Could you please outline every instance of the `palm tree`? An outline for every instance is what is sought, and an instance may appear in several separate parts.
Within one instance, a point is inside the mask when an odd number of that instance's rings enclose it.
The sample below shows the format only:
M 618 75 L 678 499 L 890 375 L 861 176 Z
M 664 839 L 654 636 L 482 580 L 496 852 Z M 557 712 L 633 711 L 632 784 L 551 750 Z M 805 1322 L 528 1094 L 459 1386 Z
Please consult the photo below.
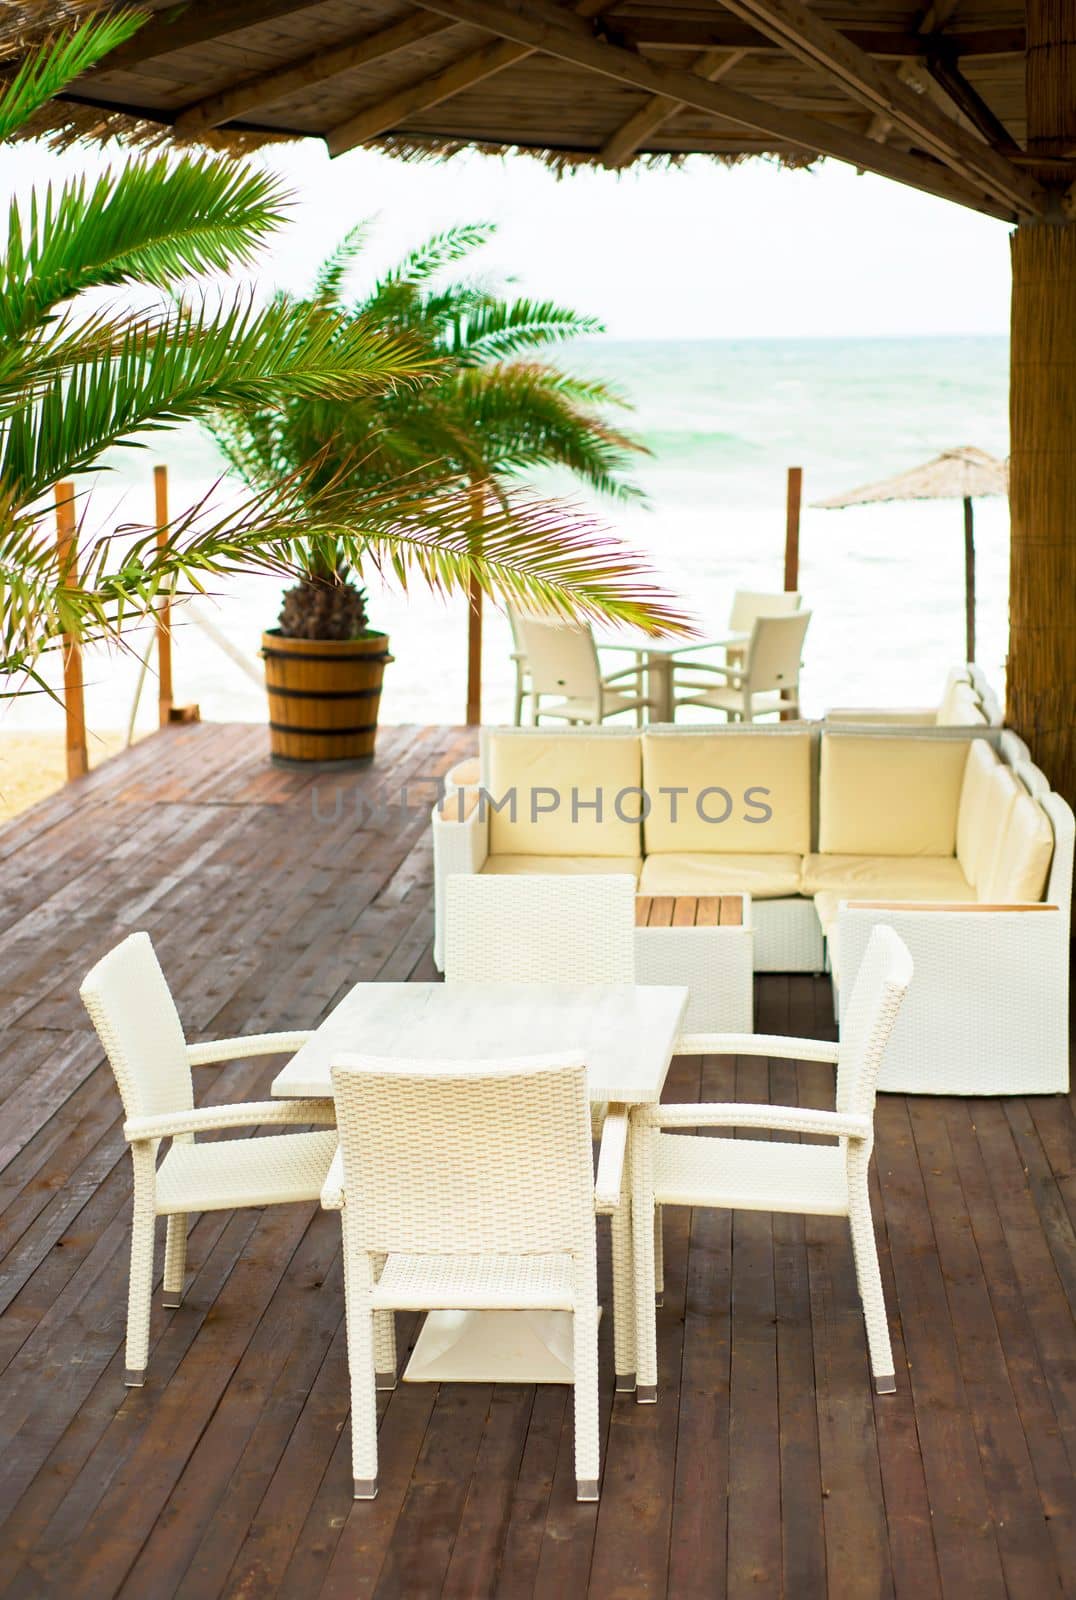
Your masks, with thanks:
M 231 463 L 252 489 L 266 490 L 295 472 L 300 462 L 319 459 L 311 486 L 330 480 L 354 493 L 360 519 L 366 501 L 396 483 L 408 483 L 440 508 L 468 496 L 475 520 L 469 547 L 476 558 L 491 548 L 482 521 L 490 505 L 508 510 L 521 477 L 537 468 L 564 467 L 596 491 L 622 500 L 641 499 L 640 491 L 623 476 L 632 456 L 645 446 L 612 424 L 608 414 L 626 403 L 608 384 L 575 376 L 534 354 L 546 347 L 602 330 L 596 320 L 550 302 L 505 298 L 468 278 L 445 282 L 445 274 L 491 238 L 490 224 L 463 225 L 433 236 L 356 298 L 346 295 L 348 278 L 368 239 L 369 225 L 360 222 L 323 264 L 309 299 L 292 303 L 303 316 L 320 311 L 341 317 L 351 329 L 379 330 L 387 339 L 402 340 L 430 363 L 435 376 L 415 389 L 388 388 L 346 400 L 298 398 L 279 408 L 227 408 L 209 426 Z M 366 624 L 361 592 L 340 561 L 329 569 L 312 561 L 302 581 L 286 597 L 281 619 L 283 632 L 299 637 L 347 637 Z M 479 659 L 482 584 L 476 576 L 469 583 L 472 675 Z M 468 686 L 469 720 L 477 720 L 477 682 Z
M 429 355 L 409 336 L 359 321 L 323 301 L 257 303 L 244 292 L 214 301 L 189 294 L 192 280 L 248 266 L 287 213 L 288 197 L 271 176 L 216 157 L 159 155 L 134 159 L 91 184 L 75 180 L 22 208 L 12 203 L 6 242 L 0 249 L 0 675 L 18 688 L 37 675 L 40 656 L 63 639 L 114 637 L 166 595 L 201 587 L 209 576 L 256 567 L 288 573 L 311 561 L 322 568 L 365 558 L 436 584 L 501 583 L 540 603 L 627 616 L 656 628 L 678 621 L 675 608 L 602 531 L 535 501 L 495 509 L 482 519 L 482 557 L 473 555 L 474 516 L 465 496 L 432 499 L 420 480 L 384 484 L 364 501 L 361 531 L 354 525 L 355 494 L 314 452 L 253 491 L 243 506 L 224 517 L 202 503 L 173 522 L 162 550 L 153 529 L 129 527 L 79 543 L 61 571 L 43 525 L 47 496 L 59 482 L 89 470 L 107 448 L 223 408 L 273 418 L 281 405 L 322 405 L 412 389 L 433 375 Z M 0 139 L 12 136 L 54 94 L 136 31 L 143 16 L 109 11 L 73 27 L 29 56 L 0 89 Z M 158 303 L 144 310 L 101 308 L 94 291 L 132 286 L 155 291 Z

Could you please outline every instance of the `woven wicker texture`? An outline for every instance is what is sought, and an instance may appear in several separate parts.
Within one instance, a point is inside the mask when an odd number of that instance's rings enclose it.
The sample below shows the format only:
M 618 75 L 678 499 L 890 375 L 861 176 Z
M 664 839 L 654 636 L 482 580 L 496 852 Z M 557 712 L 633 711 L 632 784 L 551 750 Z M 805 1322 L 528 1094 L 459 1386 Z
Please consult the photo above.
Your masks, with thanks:
M 375 1312 L 393 1307 L 528 1308 L 541 1303 L 572 1310 L 574 1323 L 575 1457 L 579 1495 L 592 1498 L 600 1473 L 598 1394 L 595 1205 L 586 1069 L 581 1059 L 545 1057 L 494 1063 L 395 1061 L 350 1057 L 333 1064 L 332 1076 L 339 1123 L 344 1186 L 328 1196 L 342 1207 L 354 1480 L 363 1497 L 376 1492 L 377 1452 Z
M 635 978 L 634 914 L 635 880 L 628 875 L 596 875 L 582 876 L 454 876 L 447 881 L 447 924 L 445 946 L 445 977 L 448 982 L 633 983 Z
M 336 1131 L 201 1143 L 173 1144 L 157 1171 L 156 1208 L 158 1214 L 213 1210 L 317 1200 L 337 1147 Z

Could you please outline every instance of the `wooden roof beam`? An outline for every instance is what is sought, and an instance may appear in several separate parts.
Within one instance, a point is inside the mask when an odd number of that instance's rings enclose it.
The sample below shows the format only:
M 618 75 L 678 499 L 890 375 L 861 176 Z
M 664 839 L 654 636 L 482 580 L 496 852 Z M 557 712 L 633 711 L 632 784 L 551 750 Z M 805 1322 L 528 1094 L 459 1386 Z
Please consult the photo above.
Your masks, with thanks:
M 883 147 L 858 133 L 804 113 L 789 111 L 719 84 L 709 83 L 687 70 L 651 61 L 632 50 L 599 40 L 590 26 L 559 7 L 537 0 L 419 0 L 424 8 L 531 46 L 573 64 L 645 90 L 682 101 L 685 105 L 771 135 L 778 143 L 795 145 L 812 155 L 827 155 L 1006 220 L 1012 220 L 1018 208 L 1004 203 L 983 185 L 961 183 L 948 168 L 925 156 Z
M 799 0 L 723 0 L 725 7 L 769 34 L 791 53 L 835 79 L 849 95 L 875 112 L 882 114 L 965 181 L 983 187 L 1022 214 L 1039 215 L 1046 207 L 1045 191 L 1035 179 L 1015 166 L 1008 157 L 965 131 L 927 99 L 878 64 Z
M 672 97 L 657 95 L 650 98 L 612 133 L 598 153 L 598 158 L 607 168 L 615 169 L 625 165 L 657 130 L 684 108 L 684 103 Z M 745 56 L 746 50 L 714 50 L 703 52 L 690 69 L 698 76 L 710 82 L 719 81 Z
M 190 137 L 273 105 L 293 95 L 369 63 L 390 56 L 454 26 L 451 21 L 418 10 L 386 29 L 365 33 L 334 46 L 324 47 L 300 60 L 269 72 L 253 75 L 184 109 L 175 119 L 176 132 Z
M 1012 159 L 1023 157 L 1023 151 L 1005 126 L 975 88 L 965 77 L 954 59 L 948 52 L 934 47 L 927 56 L 926 69 L 935 83 L 964 117 L 975 126 L 988 143 Z
M 166 4 L 153 13 L 143 28 L 129 40 L 105 57 L 94 70 L 93 76 L 117 70 L 128 70 L 150 60 L 270 21 L 277 17 L 313 8 L 320 0 L 190 0 L 185 6 Z
M 668 17 L 665 13 L 613 15 L 617 33 L 628 43 L 649 49 L 740 48 L 772 53 L 781 47 L 769 37 L 734 16 L 715 11 L 713 18 Z M 1026 33 L 1022 25 L 965 29 L 944 34 L 945 44 L 956 56 L 1024 56 Z M 922 55 L 921 33 L 866 26 L 847 19 L 837 24 L 846 38 L 871 55 L 901 59 Z

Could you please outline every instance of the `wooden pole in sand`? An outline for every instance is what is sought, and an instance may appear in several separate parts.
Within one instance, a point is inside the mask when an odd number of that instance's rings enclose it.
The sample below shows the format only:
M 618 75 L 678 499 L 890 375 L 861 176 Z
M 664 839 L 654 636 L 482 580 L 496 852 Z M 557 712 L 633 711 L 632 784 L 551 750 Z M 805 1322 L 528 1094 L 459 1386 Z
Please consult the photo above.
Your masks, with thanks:
M 88 762 L 81 649 L 76 637 L 64 632 L 62 646 L 66 735 L 66 767 L 68 780 L 85 775 L 88 771 Z M 77 535 L 75 513 L 75 485 L 70 482 L 60 482 L 55 487 L 58 565 L 63 586 L 73 589 L 78 587 L 77 554 Z
M 173 686 L 170 619 L 171 615 L 170 601 L 166 598 L 158 608 L 156 616 L 156 638 L 158 662 L 158 692 L 159 726 L 164 727 L 170 724 L 173 704 Z M 155 513 L 157 530 L 156 541 L 159 552 L 167 545 L 168 506 L 167 468 L 164 464 L 154 466 Z
M 788 592 L 797 590 L 799 586 L 799 543 L 803 469 L 798 466 L 788 467 L 787 478 L 785 555 L 784 562 L 784 590 Z
M 963 502 L 964 520 L 965 587 L 966 631 L 966 663 L 973 663 L 976 658 L 976 585 L 973 504 L 970 497 L 965 497 Z

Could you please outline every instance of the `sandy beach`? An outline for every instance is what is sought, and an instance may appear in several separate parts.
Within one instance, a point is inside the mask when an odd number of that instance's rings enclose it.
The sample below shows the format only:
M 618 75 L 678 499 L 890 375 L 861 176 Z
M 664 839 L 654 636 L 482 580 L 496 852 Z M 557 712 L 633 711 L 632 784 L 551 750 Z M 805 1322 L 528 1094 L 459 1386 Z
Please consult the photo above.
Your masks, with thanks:
M 66 781 L 66 757 L 63 732 L 0 730 L 0 823 L 6 821 L 62 787 Z M 120 732 L 89 735 L 88 747 L 90 766 L 95 767 L 123 748 L 124 737 Z

